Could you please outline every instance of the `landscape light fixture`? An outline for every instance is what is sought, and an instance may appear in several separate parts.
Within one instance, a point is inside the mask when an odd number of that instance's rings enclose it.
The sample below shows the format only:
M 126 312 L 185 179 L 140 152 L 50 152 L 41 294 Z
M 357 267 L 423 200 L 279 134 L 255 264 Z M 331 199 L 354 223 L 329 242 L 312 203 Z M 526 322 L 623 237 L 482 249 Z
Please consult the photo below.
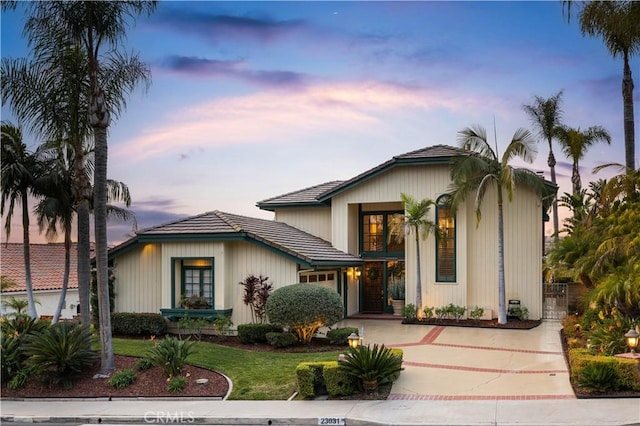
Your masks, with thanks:
M 359 344 L 360 338 L 355 332 L 352 332 L 347 338 L 350 348 L 355 349 L 357 348 Z
M 630 349 L 630 351 L 633 355 L 635 353 L 635 349 L 638 345 L 640 339 L 640 335 L 633 326 L 630 329 L 624 336 L 626 338 L 626 342 Z

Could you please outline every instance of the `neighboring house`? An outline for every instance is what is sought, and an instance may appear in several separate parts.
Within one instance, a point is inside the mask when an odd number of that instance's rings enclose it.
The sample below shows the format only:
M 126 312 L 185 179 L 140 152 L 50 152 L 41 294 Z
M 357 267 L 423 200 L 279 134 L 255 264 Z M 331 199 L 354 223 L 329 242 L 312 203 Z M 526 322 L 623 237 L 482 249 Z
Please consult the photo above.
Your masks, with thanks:
M 53 316 L 58 304 L 63 283 L 65 250 L 63 243 L 51 243 L 47 244 L 30 244 L 31 269 L 34 297 L 37 303 L 36 309 L 39 316 Z M 26 299 L 26 287 L 23 243 L 1 243 L 0 248 L 0 274 L 16 285 L 5 289 L 1 294 L 3 301 L 12 296 L 18 299 Z M 77 265 L 77 245 L 73 244 L 71 254 L 71 265 L 70 274 L 64 307 L 61 313 L 61 318 L 71 318 L 78 314 L 79 297 L 78 292 Z M 2 313 L 10 310 L 3 308 Z
M 116 312 L 160 312 L 173 320 L 187 313 L 179 305 L 180 296 L 203 295 L 210 305 L 209 309 L 188 311 L 209 318 L 230 314 L 235 325 L 251 321 L 250 310 L 242 301 L 243 287 L 238 284 L 250 274 L 267 276 L 276 288 L 300 282 L 326 285 L 341 294 L 345 304 L 345 315 L 391 312 L 389 285 L 393 280 L 405 278 L 407 304 L 415 300 L 415 240 L 409 237 L 401 244 L 388 237 L 396 213 L 404 213 L 399 195 L 404 192 L 418 199 L 431 198 L 439 203 L 429 217 L 446 230 L 446 240 L 437 242 L 433 236 L 421 241 L 423 305 L 437 307 L 452 304 L 469 307 L 482 306 L 492 318 L 498 315 L 497 205 L 495 193 L 486 193 L 481 222 L 476 226 L 472 194 L 453 216 L 448 202 L 451 160 L 467 152 L 453 147 L 438 145 L 400 155 L 347 181 L 334 181 L 260 201 L 256 205 L 261 209 L 274 212 L 275 220 L 264 220 L 215 211 L 139 231 L 135 237 L 112 249 L 109 254 L 115 268 Z M 518 188 L 512 202 L 505 202 L 505 262 L 507 299 L 518 299 L 529 311 L 530 318 L 539 319 L 542 314 L 542 252 L 543 216 L 551 200 L 544 200 L 527 188 Z

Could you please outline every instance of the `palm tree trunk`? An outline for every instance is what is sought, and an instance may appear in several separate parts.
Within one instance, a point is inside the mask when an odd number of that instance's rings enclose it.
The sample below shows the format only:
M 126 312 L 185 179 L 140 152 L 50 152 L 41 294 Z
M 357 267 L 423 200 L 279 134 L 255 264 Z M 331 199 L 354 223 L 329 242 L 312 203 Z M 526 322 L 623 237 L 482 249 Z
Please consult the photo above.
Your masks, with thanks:
M 23 244 L 23 253 L 25 265 L 25 278 L 28 307 L 28 313 L 31 318 L 37 318 L 37 312 L 35 306 L 35 302 L 33 294 L 33 289 L 31 269 L 30 250 L 29 221 L 28 196 L 27 191 L 23 190 L 21 195 L 22 205 Z
M 64 242 L 65 250 L 65 255 L 64 272 L 63 279 L 62 288 L 60 296 L 57 307 L 52 320 L 52 325 L 59 321 L 66 297 L 70 272 L 71 244 L 71 236 L 70 234 L 71 230 L 69 225 L 65 230 L 65 238 Z
M 416 246 L 416 260 L 417 264 L 416 269 L 417 273 L 416 284 L 416 303 L 418 318 L 422 317 L 421 316 L 422 308 L 422 296 L 421 273 L 420 245 L 419 236 L 419 230 L 416 226 L 415 232 Z
M 90 241 L 90 214 L 89 203 L 87 199 L 82 199 L 77 206 L 77 227 L 78 231 L 77 254 L 77 264 L 78 286 L 81 324 L 89 325 L 91 320 L 90 311 L 90 293 L 91 271 L 90 258 L 91 254 Z
M 581 189 L 581 180 L 579 172 L 579 166 L 577 160 L 574 160 L 571 180 L 573 188 L 573 194 L 576 195 L 580 193 Z
M 506 297 L 505 271 L 504 258 L 504 230 L 502 189 L 498 187 L 498 275 L 498 282 L 499 286 L 498 291 L 498 320 L 499 324 L 507 324 L 506 305 L 505 301 Z
M 559 219 L 557 198 L 555 196 L 552 205 L 554 240 L 557 241 L 559 240 Z M 557 185 L 555 168 L 556 162 L 555 157 L 552 150 L 552 140 L 548 139 L 550 151 L 549 152 L 548 163 L 550 170 L 551 181 L 555 185 Z
M 624 126 L 625 146 L 625 165 L 628 174 L 635 169 L 635 141 L 634 116 L 633 93 L 634 86 L 632 78 L 631 67 L 630 69 L 628 55 L 625 51 L 624 58 L 624 68 L 622 85 L 623 107 Z

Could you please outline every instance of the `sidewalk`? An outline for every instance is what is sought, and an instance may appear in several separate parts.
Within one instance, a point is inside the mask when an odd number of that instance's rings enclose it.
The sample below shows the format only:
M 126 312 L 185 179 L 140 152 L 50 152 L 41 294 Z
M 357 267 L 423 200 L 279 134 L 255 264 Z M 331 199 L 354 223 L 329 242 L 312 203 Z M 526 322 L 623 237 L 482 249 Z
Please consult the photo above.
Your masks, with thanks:
M 492 400 L 457 401 L 211 401 L 207 400 L 161 401 L 140 400 L 98 401 L 1 401 L 1 422 L 34 422 L 110 424 L 122 423 L 135 424 L 199 424 L 222 425 L 300 425 L 337 424 L 342 419 L 346 425 L 473 425 L 607 426 L 640 425 L 640 399 L 598 399 L 584 400 L 574 399 L 553 401 L 537 400 L 526 401 Z

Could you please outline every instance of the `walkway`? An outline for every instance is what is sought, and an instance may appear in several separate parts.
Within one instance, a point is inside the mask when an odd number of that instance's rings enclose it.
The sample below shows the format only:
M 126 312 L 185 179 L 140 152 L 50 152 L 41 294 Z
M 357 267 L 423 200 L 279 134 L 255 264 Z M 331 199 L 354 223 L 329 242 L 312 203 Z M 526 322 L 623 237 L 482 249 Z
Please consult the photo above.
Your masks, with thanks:
M 558 321 L 546 321 L 536 328 L 529 330 L 513 330 L 413 325 L 404 325 L 396 321 L 356 320 L 350 319 L 342 322 L 339 326 L 354 326 L 364 330 L 364 343 L 383 343 L 387 346 L 403 348 L 404 352 L 404 371 L 393 385 L 389 400 L 544 400 L 575 399 L 569 380 L 569 373 L 562 351 L 559 333 L 561 326 Z

